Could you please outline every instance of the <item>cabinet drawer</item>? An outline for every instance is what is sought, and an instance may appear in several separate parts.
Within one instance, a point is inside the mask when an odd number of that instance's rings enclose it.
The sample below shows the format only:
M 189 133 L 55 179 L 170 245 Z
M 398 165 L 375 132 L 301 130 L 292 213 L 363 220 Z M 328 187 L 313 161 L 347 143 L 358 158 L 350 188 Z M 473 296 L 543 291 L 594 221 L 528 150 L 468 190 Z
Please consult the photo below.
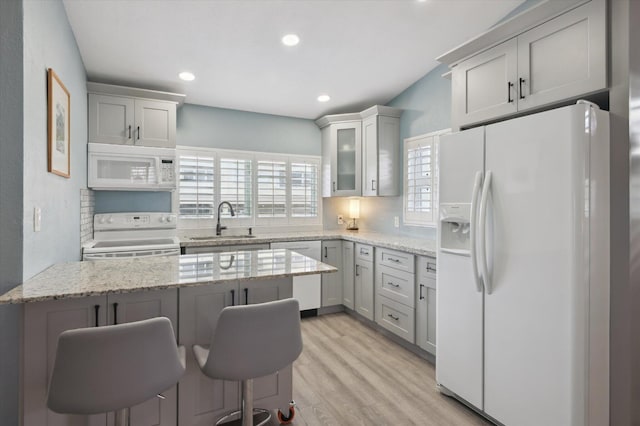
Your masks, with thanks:
M 414 255 L 384 248 L 376 248 L 377 260 L 377 265 L 385 265 L 395 269 L 402 270 L 410 273 L 414 273 Z
M 374 250 L 372 246 L 356 243 L 356 258 L 359 259 L 373 262 L 374 258 Z
M 428 279 L 432 279 L 435 280 L 437 271 L 436 260 L 435 258 L 425 257 L 419 256 L 417 262 L 417 275 L 419 280 L 424 281 Z
M 376 306 L 375 311 L 376 321 L 379 325 L 411 343 L 415 343 L 415 332 L 414 309 L 394 301 L 383 296 L 376 296 Z
M 376 285 L 377 293 L 391 299 L 410 307 L 415 307 L 415 275 L 407 272 L 397 270 L 384 265 L 379 265 L 375 267 Z

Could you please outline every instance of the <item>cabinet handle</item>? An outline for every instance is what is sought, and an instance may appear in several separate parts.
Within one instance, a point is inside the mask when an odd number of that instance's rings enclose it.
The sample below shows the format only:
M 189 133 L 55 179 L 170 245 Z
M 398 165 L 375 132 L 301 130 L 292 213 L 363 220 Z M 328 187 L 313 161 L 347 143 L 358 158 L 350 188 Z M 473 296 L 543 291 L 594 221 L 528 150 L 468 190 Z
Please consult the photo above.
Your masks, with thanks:
M 424 300 L 423 292 L 423 288 L 426 287 L 422 284 L 420 284 L 419 287 L 419 300 Z
M 355 275 L 357 276 L 361 275 L 359 273 L 359 266 L 361 265 L 356 264 L 355 267 Z
M 140 126 L 137 126 L 137 140 L 140 140 Z
M 400 287 L 400 285 L 390 282 L 388 282 L 388 285 L 393 287 L 398 288 Z
M 521 78 L 519 78 L 519 99 L 525 99 L 525 97 L 523 94 L 523 87 L 522 89 L 523 83 L 525 83 L 525 79 Z
M 396 321 L 400 320 L 399 319 L 399 317 L 397 317 L 391 314 L 386 315 Z
M 99 313 L 100 305 L 94 305 L 95 317 L 95 327 L 98 327 L 99 325 Z
M 511 94 L 511 90 L 514 85 L 514 84 L 509 81 L 508 84 L 508 103 L 513 103 L 514 100 L 512 99 Z
M 360 254 L 366 255 L 370 255 L 369 254 L 368 250 L 362 249 L 361 247 Z
M 375 183 L 375 180 L 372 179 L 371 184 L 371 190 L 374 191 L 376 190 L 375 185 L 374 187 Z
M 232 302 L 232 306 L 235 306 L 235 290 L 232 289 L 231 292 Z
M 388 257 L 387 259 L 392 262 L 396 263 L 400 263 L 400 260 L 399 259 L 395 259 L 395 258 Z
M 438 272 L 435 270 L 437 269 L 433 267 L 429 264 L 428 264 L 426 269 L 428 273 L 429 272 L 435 272 L 433 273 Z
M 245 305 L 248 305 L 248 292 L 249 292 L 248 288 L 246 288 L 244 289 L 245 297 Z
M 131 131 L 132 126 L 130 124 L 128 127 L 128 139 L 131 139 L 132 138 Z
M 327 247 L 325 247 L 324 250 L 324 257 L 327 258 L 328 256 L 327 251 Z
M 336 192 L 336 183 L 337 182 L 333 181 L 333 192 Z
M 117 315 L 118 309 L 117 311 L 118 305 L 118 303 L 113 303 L 113 313 L 114 325 L 117 325 L 118 323 Z

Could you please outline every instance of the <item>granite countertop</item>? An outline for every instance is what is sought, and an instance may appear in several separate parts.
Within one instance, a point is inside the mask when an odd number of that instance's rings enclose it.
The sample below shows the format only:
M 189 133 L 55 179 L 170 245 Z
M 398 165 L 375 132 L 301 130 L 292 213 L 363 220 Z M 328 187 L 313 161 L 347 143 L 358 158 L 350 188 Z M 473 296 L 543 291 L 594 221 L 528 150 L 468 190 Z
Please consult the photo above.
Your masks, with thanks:
M 15 304 L 60 299 L 173 288 L 239 280 L 240 281 L 277 278 L 333 272 L 338 270 L 334 267 L 285 249 L 244 251 L 144 258 L 114 259 L 95 261 L 81 261 L 56 264 L 11 290 L 0 297 L 0 304 Z
M 312 232 L 295 232 L 276 234 L 268 234 L 258 235 L 253 238 L 235 237 L 231 235 L 209 239 L 204 239 L 193 240 L 189 237 L 180 237 L 180 243 L 181 247 L 196 247 L 217 246 L 268 243 L 296 241 L 327 240 L 334 240 L 339 239 L 388 248 L 424 256 L 436 257 L 436 240 L 431 240 L 406 237 L 372 232 L 331 230 Z

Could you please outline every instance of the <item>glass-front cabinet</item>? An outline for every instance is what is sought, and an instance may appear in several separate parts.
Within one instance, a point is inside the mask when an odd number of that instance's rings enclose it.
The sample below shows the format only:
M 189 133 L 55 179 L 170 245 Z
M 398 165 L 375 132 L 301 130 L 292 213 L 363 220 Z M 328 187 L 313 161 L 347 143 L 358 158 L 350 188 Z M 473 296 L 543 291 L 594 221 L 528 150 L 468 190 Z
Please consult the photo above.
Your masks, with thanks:
M 346 196 L 361 196 L 361 121 L 358 116 L 358 120 L 332 122 L 322 127 L 323 151 L 323 197 Z M 334 118 L 337 116 L 328 116 Z

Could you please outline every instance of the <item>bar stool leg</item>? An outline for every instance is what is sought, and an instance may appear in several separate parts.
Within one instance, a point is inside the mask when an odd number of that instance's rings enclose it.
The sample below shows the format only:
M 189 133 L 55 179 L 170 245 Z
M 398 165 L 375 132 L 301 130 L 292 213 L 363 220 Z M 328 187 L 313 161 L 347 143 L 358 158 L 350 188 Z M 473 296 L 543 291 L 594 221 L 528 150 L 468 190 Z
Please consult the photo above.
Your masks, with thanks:
M 253 379 L 242 380 L 242 426 L 253 426 Z
M 124 408 L 126 409 L 118 410 L 115 414 L 115 426 L 129 426 L 130 424 L 130 420 L 129 416 L 130 412 L 129 408 Z

